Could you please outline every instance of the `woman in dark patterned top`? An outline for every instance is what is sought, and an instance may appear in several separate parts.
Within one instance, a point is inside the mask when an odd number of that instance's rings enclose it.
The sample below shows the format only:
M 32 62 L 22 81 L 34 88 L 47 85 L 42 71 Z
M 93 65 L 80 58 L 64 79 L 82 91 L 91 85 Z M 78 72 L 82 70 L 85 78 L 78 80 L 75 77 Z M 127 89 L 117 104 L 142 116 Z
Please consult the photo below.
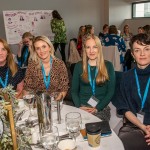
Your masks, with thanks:
M 58 58 L 54 57 L 54 48 L 52 44 L 48 38 L 44 36 L 39 36 L 37 37 L 36 37 L 33 43 L 33 50 L 32 61 L 29 62 L 28 67 L 26 73 L 25 80 L 25 84 L 24 89 L 26 90 L 30 89 L 36 92 L 38 91 L 43 92 L 47 91 L 50 95 L 51 94 L 54 92 L 60 92 L 60 96 L 61 94 L 64 98 L 68 90 L 68 84 L 69 82 L 68 77 L 67 70 L 63 61 L 59 60 Z
M 19 69 L 17 65 L 14 61 L 13 56 L 10 50 L 9 46 L 5 40 L 1 39 L 0 40 L 0 88 L 4 88 L 9 84 L 11 84 L 13 87 L 15 91 L 16 89 L 17 94 L 16 97 L 18 97 L 21 93 L 23 89 L 23 74 L 20 68 Z

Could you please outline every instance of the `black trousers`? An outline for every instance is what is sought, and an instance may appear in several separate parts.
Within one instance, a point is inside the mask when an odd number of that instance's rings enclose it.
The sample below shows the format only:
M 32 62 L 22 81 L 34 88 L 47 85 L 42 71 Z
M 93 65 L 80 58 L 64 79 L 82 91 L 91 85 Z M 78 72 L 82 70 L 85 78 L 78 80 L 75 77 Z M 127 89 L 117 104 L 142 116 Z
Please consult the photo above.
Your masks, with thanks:
M 63 62 L 64 61 L 65 64 L 66 62 L 65 49 L 66 43 L 54 43 L 53 45 L 56 53 L 58 47 L 60 52 Z

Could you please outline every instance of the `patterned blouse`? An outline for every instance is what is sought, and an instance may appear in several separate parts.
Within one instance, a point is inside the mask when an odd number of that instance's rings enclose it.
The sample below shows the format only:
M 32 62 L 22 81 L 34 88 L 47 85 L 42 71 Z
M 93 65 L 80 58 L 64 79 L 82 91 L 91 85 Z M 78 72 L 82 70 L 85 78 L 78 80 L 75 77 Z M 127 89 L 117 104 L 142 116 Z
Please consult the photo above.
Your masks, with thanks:
M 54 92 L 61 92 L 68 91 L 68 86 L 69 82 L 67 70 L 64 63 L 60 60 L 56 58 L 54 58 L 52 63 L 52 67 L 50 75 L 50 85 L 47 91 L 50 94 Z M 26 72 L 24 88 L 26 90 L 30 89 L 34 91 L 35 92 L 39 91 L 42 92 L 46 92 L 46 88 L 44 82 L 42 73 L 42 69 L 38 67 L 36 63 L 32 61 L 29 61 L 29 63 Z
M 66 29 L 65 24 L 63 20 L 59 20 L 54 18 L 54 19 L 51 20 L 51 29 L 54 34 L 55 34 L 54 39 L 54 43 L 66 43 L 67 41 L 66 33 Z
M 123 38 L 117 35 L 113 34 L 108 34 L 104 36 L 103 41 L 102 41 L 104 46 L 117 46 L 119 51 L 121 51 L 125 52 L 126 50 L 126 46 L 124 41 Z
M 8 81 L 7 86 L 8 84 L 12 85 L 14 90 L 18 89 L 17 88 L 17 86 L 23 79 L 24 78 L 22 70 L 18 67 L 18 71 L 17 72 L 13 77 L 9 68 L 8 77 Z M 4 82 L 6 77 L 6 73 L 8 69 L 8 67 L 6 63 L 4 66 L 0 67 L 0 76 L 3 82 Z M 0 88 L 3 88 L 1 84 L 0 83 Z

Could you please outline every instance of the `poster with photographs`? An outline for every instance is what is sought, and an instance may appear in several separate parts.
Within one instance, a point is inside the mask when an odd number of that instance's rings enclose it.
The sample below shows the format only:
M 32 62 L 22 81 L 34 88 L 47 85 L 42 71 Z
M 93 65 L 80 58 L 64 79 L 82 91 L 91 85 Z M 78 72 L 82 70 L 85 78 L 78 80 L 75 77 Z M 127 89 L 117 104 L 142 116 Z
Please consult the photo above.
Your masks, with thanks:
M 52 18 L 52 11 L 54 10 L 15 10 L 11 11 L 3 11 L 3 14 L 5 29 L 7 41 L 10 44 L 18 44 L 21 40 L 22 36 L 24 32 L 30 32 L 35 36 L 44 35 L 48 37 L 52 42 L 53 40 L 54 35 L 51 30 L 50 21 Z

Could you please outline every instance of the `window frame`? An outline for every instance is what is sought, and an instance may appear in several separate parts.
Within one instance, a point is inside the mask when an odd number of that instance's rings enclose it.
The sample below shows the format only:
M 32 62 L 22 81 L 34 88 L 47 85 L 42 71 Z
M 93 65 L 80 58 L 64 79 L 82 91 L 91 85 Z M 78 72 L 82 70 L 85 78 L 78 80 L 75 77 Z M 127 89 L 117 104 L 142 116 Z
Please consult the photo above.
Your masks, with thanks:
M 150 1 L 143 1 L 141 2 L 133 2 L 132 5 L 132 17 L 133 19 L 146 18 L 150 18 L 150 17 L 135 17 L 133 16 L 134 12 L 134 9 L 133 8 L 135 4 L 146 3 L 150 3 Z

